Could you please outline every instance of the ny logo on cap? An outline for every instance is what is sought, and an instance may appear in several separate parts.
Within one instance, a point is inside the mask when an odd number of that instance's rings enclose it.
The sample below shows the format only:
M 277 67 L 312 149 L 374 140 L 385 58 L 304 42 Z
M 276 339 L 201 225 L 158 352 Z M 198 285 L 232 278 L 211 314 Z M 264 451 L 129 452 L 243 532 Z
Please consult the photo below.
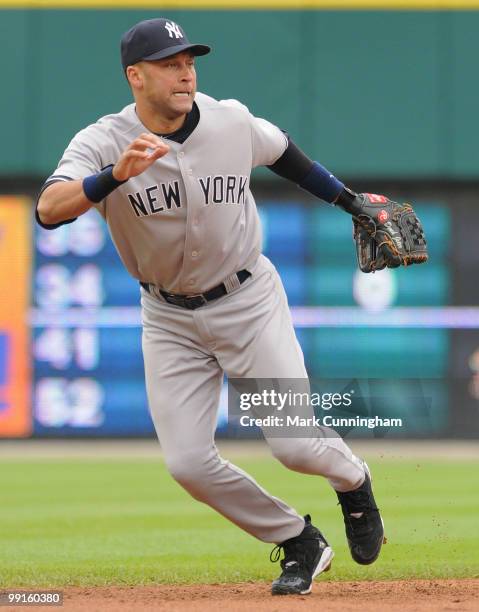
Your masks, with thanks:
M 178 38 L 183 38 L 183 35 L 178 25 L 172 22 L 165 22 L 165 27 L 168 31 L 170 39 L 174 37 Z

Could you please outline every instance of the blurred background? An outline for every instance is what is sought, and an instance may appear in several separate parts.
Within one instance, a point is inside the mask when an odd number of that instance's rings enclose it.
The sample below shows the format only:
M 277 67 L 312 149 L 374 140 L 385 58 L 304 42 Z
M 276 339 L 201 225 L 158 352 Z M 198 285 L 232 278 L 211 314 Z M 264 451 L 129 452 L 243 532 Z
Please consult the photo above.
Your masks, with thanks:
M 312 157 L 325 165 L 354 190 L 378 193 L 413 202 L 425 228 L 431 254 L 428 265 L 367 275 L 357 272 L 350 216 L 317 200 L 263 168 L 254 172 L 253 189 L 263 222 L 265 251 L 281 273 L 311 377 L 395 380 L 391 396 L 396 415 L 408 414 L 407 426 L 394 435 L 418 438 L 474 438 L 479 434 L 479 296 L 478 269 L 479 187 L 478 120 L 479 1 L 319 1 L 145 2 L 16 2 L 0 2 L 0 43 L 2 139 L 0 163 L 0 437 L 154 437 L 144 389 L 138 284 L 125 273 L 100 216 L 94 211 L 52 233 L 34 223 L 35 196 L 76 132 L 105 114 L 117 112 L 132 101 L 119 61 L 119 41 L 123 32 L 140 20 L 161 16 L 180 22 L 193 42 L 211 44 L 214 53 L 197 61 L 199 90 L 218 98 L 238 98 L 254 113 L 282 127 Z M 413 380 L 428 388 L 428 414 L 419 418 L 403 400 Z M 219 435 L 229 435 L 225 419 L 226 392 L 218 417 Z M 370 437 L 385 435 L 366 430 L 355 435 Z

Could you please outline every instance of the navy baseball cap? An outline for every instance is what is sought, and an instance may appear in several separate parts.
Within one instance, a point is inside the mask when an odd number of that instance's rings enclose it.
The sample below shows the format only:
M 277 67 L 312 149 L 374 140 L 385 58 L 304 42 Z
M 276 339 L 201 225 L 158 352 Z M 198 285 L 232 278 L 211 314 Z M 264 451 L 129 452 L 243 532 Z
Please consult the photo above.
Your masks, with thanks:
M 124 71 L 129 66 L 143 60 L 149 61 L 165 58 L 180 52 L 189 50 L 195 55 L 205 55 L 211 51 L 210 46 L 199 44 L 191 44 L 182 28 L 171 20 L 163 18 L 157 18 L 140 22 L 127 31 L 121 38 L 121 60 Z

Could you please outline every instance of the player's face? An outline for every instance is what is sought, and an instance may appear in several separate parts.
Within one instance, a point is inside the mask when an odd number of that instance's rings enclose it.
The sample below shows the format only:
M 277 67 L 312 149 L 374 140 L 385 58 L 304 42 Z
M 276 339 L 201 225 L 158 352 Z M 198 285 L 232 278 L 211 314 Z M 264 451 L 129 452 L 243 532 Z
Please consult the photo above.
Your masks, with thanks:
M 141 87 L 138 93 L 156 112 L 169 119 L 173 119 L 191 111 L 196 91 L 196 85 L 195 58 L 190 52 L 183 52 L 161 60 L 139 62 L 139 67 L 141 79 Z

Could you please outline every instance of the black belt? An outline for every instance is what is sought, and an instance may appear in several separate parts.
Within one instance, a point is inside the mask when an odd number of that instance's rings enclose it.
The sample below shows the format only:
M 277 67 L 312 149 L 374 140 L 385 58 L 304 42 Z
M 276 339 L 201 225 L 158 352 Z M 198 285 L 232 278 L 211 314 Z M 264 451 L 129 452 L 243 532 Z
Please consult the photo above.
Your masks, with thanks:
M 159 289 L 159 292 L 167 302 L 184 308 L 193 310 L 202 306 L 209 302 L 217 299 L 227 294 L 228 292 L 224 283 L 222 283 L 217 286 L 202 294 L 188 295 L 173 294 Z M 244 269 L 236 273 L 239 283 L 241 284 L 252 275 L 249 271 Z M 150 288 L 148 283 L 140 282 L 141 286 L 151 294 Z

